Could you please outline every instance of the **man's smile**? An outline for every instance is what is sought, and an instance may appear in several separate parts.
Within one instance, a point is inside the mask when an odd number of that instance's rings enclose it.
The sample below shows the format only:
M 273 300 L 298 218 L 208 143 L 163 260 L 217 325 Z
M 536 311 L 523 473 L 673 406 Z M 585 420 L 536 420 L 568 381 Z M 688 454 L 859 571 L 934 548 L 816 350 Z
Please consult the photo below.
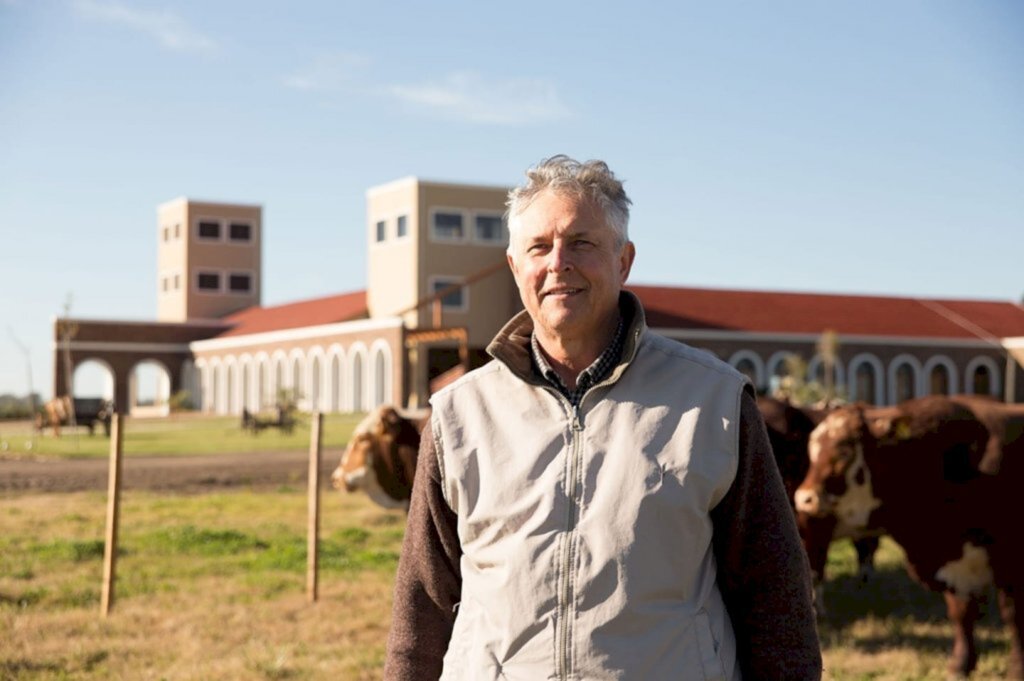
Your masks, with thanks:
M 557 286 L 542 292 L 542 298 L 553 297 L 560 298 L 573 296 L 584 291 L 584 288 L 565 286 Z

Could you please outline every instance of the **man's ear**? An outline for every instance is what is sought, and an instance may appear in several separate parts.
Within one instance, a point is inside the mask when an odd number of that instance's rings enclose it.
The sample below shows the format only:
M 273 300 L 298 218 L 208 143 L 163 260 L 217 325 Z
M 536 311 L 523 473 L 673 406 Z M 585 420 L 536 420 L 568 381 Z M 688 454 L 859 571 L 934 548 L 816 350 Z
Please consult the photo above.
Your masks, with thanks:
M 506 257 L 511 271 L 514 277 L 518 277 L 518 274 L 515 261 L 510 251 L 506 251 Z
M 628 241 L 624 244 L 620 258 L 620 271 L 621 275 L 620 280 L 622 284 L 626 282 L 636 255 L 635 246 L 632 241 Z

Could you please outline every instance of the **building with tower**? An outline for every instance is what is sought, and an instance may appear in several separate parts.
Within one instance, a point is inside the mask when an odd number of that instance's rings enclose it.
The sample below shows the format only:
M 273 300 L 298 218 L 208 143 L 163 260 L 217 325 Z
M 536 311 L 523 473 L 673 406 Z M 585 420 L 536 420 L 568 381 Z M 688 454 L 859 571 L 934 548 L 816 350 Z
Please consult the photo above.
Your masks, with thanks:
M 108 374 L 106 392 L 122 413 L 140 412 L 136 379 L 138 366 L 155 367 L 160 376 L 155 405 L 147 405 L 148 413 L 165 413 L 170 396 L 185 390 L 193 406 L 209 413 L 236 414 L 272 406 L 281 390 L 291 391 L 302 410 L 361 412 L 383 403 L 418 408 L 435 389 L 488 360 L 484 348 L 497 331 L 522 306 L 505 258 L 508 234 L 503 215 L 507 188 L 437 182 L 408 177 L 366 191 L 367 289 L 271 306 L 262 305 L 262 207 L 176 198 L 157 207 L 157 321 L 54 320 L 54 395 L 68 393 L 66 370 L 97 362 Z M 883 405 L 931 393 L 983 393 L 1011 401 L 1024 402 L 1024 308 L 1014 302 L 703 289 L 629 284 L 645 305 L 648 324 L 659 332 L 712 353 L 748 374 L 759 389 L 766 390 L 787 370 L 787 356 L 802 357 L 812 378 L 824 379 L 825 366 L 831 366 L 831 381 L 850 398 Z M 829 332 L 838 342 L 834 361 L 820 355 L 822 333 Z M 71 325 L 77 331 L 68 340 L 60 332 Z

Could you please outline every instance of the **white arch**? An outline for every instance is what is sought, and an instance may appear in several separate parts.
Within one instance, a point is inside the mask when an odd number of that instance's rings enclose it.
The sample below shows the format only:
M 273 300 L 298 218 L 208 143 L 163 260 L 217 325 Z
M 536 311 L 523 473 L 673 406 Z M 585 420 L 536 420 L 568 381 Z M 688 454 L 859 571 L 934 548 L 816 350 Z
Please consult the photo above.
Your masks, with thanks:
M 181 390 L 188 394 L 188 404 L 194 409 L 197 400 L 196 396 L 197 380 L 195 363 L 190 358 L 186 358 L 182 363 L 179 378 Z
M 326 383 L 325 378 L 326 373 L 323 348 L 318 345 L 309 349 L 306 356 L 306 374 L 305 381 L 308 388 L 309 397 L 307 401 L 310 411 L 325 411 L 324 387 Z
M 151 366 L 158 370 L 156 392 L 152 405 L 146 405 L 145 413 L 150 415 L 157 414 L 167 415 L 170 394 L 171 375 L 166 363 L 154 358 L 145 358 L 136 362 L 128 372 L 128 396 L 127 407 L 130 413 L 140 414 L 139 394 L 138 372 L 142 367 Z
M 240 399 L 242 389 L 238 362 L 235 356 L 230 355 L 224 359 L 224 371 L 225 379 L 223 392 L 224 398 L 223 405 L 219 413 L 226 414 L 231 414 L 240 413 Z
M 923 389 L 922 393 L 926 394 L 930 392 L 930 379 L 932 370 L 937 366 L 943 366 L 947 371 L 947 375 L 949 382 L 949 394 L 955 394 L 959 392 L 958 378 L 958 374 L 956 366 L 952 359 L 944 355 L 936 355 L 929 358 L 923 365 L 922 372 Z
M 990 395 L 996 397 L 1000 396 L 1002 391 L 1001 378 L 1001 373 L 997 364 L 992 358 L 984 356 L 977 356 L 969 361 L 965 369 L 964 392 L 973 393 L 974 387 L 974 373 L 980 367 L 984 367 L 989 370 L 990 378 Z
M 334 343 L 328 348 L 325 366 L 325 375 L 329 377 L 326 382 L 327 408 L 331 412 L 338 412 L 343 410 L 344 397 L 343 390 L 344 381 L 345 351 L 339 343 Z
M 808 363 L 807 368 L 807 380 L 810 381 L 816 380 L 817 373 L 819 366 L 823 364 L 824 358 L 819 354 L 815 354 Z M 835 384 L 832 388 L 837 389 L 842 386 L 846 386 L 846 380 L 845 369 L 841 361 L 837 358 L 834 364 L 835 378 Z
M 769 378 L 775 375 L 778 370 L 779 366 L 783 364 L 788 357 L 798 356 L 797 353 L 790 351 L 775 351 L 769 358 L 765 365 L 766 374 Z
M 308 410 L 308 388 L 306 380 L 307 363 L 305 354 L 301 348 L 293 348 L 289 354 L 285 374 L 285 380 L 291 391 L 297 407 L 303 410 Z
M 887 388 L 888 404 L 896 404 L 897 399 L 896 392 L 896 375 L 899 368 L 905 364 L 910 366 L 912 373 L 913 397 L 917 397 L 921 395 L 922 391 L 922 368 L 919 360 L 912 355 L 903 353 L 897 356 L 890 361 L 887 373 Z
M 239 414 L 243 408 L 252 411 L 254 400 L 254 387 L 255 379 L 253 368 L 252 356 L 248 353 L 243 353 L 239 358 L 239 369 L 240 387 L 239 394 L 241 397 L 238 407 Z
M 255 366 L 253 368 L 254 374 L 253 388 L 255 397 L 254 410 L 258 411 L 274 401 L 270 398 L 270 383 L 271 377 L 269 355 L 264 351 L 260 351 L 255 354 L 253 361 Z
M 193 407 L 202 413 L 206 411 L 209 404 L 210 398 L 208 393 L 211 379 L 209 366 L 204 358 L 198 358 L 195 363 L 197 385 L 196 392 L 193 397 Z
M 113 367 L 106 360 L 99 357 L 90 357 L 79 361 L 73 366 L 69 393 L 74 396 L 77 395 L 75 388 L 75 376 L 81 368 L 91 363 L 94 363 L 104 370 L 105 374 L 103 381 L 103 386 L 101 392 L 101 397 L 108 400 L 114 400 L 115 394 L 115 383 L 114 379 L 115 373 Z
M 851 399 L 858 400 L 866 400 L 876 405 L 884 405 L 884 395 L 883 380 L 886 372 L 884 366 L 877 356 L 871 353 L 860 353 L 850 360 L 847 371 L 848 381 L 848 391 Z M 874 379 L 874 395 L 870 396 L 870 401 L 864 396 L 856 394 L 857 371 L 863 363 L 871 367 Z
M 287 355 L 282 348 L 274 351 L 271 357 L 270 391 L 272 404 L 277 404 L 279 393 L 288 387 L 288 360 Z
M 209 406 L 208 411 L 215 414 L 221 413 L 223 402 L 223 395 L 225 382 L 224 369 L 220 357 L 216 357 L 211 360 L 210 369 Z
M 367 411 L 368 396 L 367 383 L 368 374 L 367 365 L 367 349 L 364 343 L 356 342 L 349 348 L 349 375 L 350 379 L 349 400 L 349 410 L 356 412 Z
M 372 372 L 372 380 L 368 381 L 371 399 L 370 406 L 375 407 L 393 402 L 392 389 L 393 368 L 391 346 L 384 339 L 378 339 L 372 343 L 370 352 Z
M 753 364 L 755 374 L 754 379 L 755 385 L 758 389 L 762 389 L 766 387 L 765 365 L 759 354 L 751 350 L 744 349 L 736 352 L 731 355 L 728 362 L 732 367 L 738 369 L 740 362 L 748 360 Z

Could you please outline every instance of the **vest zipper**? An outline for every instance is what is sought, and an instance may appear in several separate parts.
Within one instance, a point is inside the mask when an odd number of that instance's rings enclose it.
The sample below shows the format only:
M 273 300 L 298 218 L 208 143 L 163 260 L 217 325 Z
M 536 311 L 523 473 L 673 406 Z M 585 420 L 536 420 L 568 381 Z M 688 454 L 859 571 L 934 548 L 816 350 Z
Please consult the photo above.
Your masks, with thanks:
M 577 481 L 581 464 L 580 457 L 582 425 L 579 412 L 579 406 L 575 406 L 572 410 L 571 442 L 569 468 L 567 483 L 567 512 L 565 540 L 562 547 L 561 587 L 559 594 L 559 620 L 560 628 L 558 644 L 559 655 L 557 662 L 558 679 L 568 680 L 571 671 L 570 635 L 570 605 L 573 596 L 571 575 L 573 559 L 573 539 L 577 518 L 577 496 L 579 492 Z

